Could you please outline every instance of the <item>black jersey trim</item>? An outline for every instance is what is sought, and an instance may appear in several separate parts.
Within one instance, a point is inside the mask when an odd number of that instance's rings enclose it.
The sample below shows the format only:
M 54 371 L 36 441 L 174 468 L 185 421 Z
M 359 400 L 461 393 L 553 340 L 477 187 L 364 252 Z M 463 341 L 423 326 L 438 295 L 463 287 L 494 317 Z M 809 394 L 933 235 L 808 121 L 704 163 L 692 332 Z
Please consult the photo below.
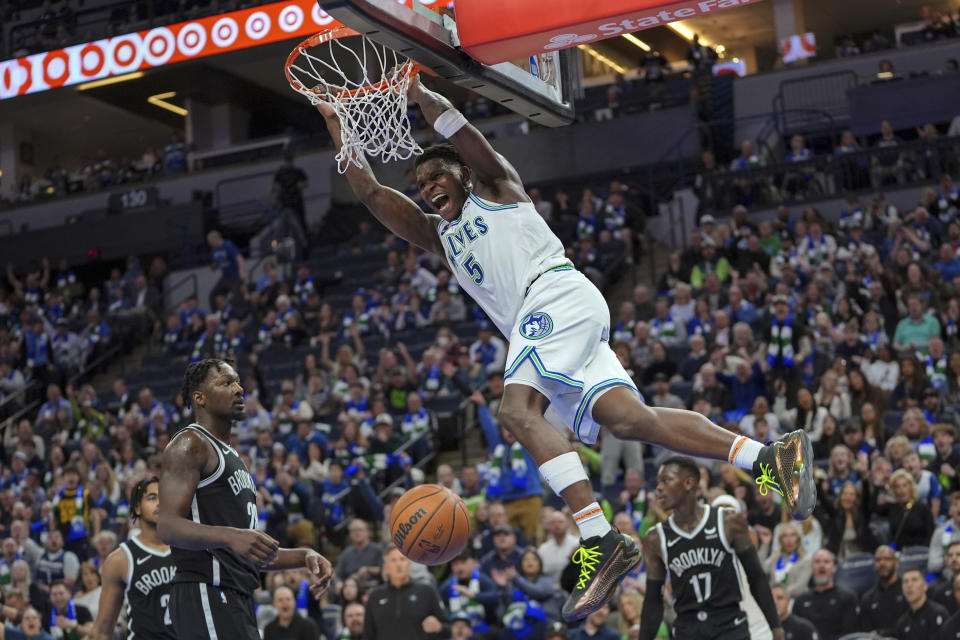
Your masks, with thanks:
M 199 424 L 194 423 L 189 425 L 181 430 L 177 435 L 179 435 L 190 429 L 205 437 L 216 452 L 219 462 L 217 469 L 210 475 L 202 479 L 198 482 L 197 489 L 205 487 L 218 479 L 222 474 L 226 465 L 223 453 L 218 444 L 222 442 Z
M 204 614 L 205 622 L 210 640 L 218 640 L 215 622 L 213 616 L 209 598 L 207 584 L 203 582 L 198 583 L 200 594 L 201 604 L 202 610 Z
M 124 591 L 125 595 L 128 592 L 132 583 L 132 579 L 134 571 L 134 560 L 133 553 L 126 541 L 120 543 L 120 548 L 122 548 L 126 556 L 128 567 L 126 583 L 126 587 Z
M 660 547 L 662 555 L 662 560 L 665 567 L 667 569 L 666 574 L 666 581 L 670 582 L 669 559 L 666 541 L 666 533 L 662 522 L 656 524 L 655 527 L 659 534 Z
M 695 529 L 688 533 L 679 527 L 676 522 L 672 514 L 668 520 L 671 528 L 675 533 L 688 540 L 694 539 L 708 523 L 710 517 L 711 507 L 704 505 L 705 510 L 704 514 Z
M 149 547 L 139 540 L 139 537 L 135 532 L 128 537 L 127 542 L 133 542 L 139 549 L 157 557 L 166 558 L 172 554 L 169 546 L 166 552 L 160 552 Z

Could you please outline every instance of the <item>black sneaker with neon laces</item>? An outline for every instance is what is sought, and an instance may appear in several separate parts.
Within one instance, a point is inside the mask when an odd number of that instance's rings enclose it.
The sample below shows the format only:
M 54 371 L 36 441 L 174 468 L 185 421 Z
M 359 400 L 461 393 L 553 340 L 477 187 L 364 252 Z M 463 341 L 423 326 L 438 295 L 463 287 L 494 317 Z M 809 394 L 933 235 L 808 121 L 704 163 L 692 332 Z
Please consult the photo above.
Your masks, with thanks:
M 813 455 L 811 442 L 806 432 L 801 429 L 787 434 L 780 439 L 763 447 L 757 460 L 754 464 L 753 470 L 760 493 L 764 496 L 770 489 L 781 495 L 796 520 L 804 520 L 812 514 L 816 501 L 816 490 L 813 477 Z
M 581 541 L 581 547 L 573 553 L 572 561 L 580 566 L 580 573 L 577 582 L 562 609 L 562 617 L 567 621 L 579 620 L 599 609 L 610 600 L 622 576 L 638 565 L 641 559 L 640 551 L 634 540 L 628 535 L 619 533 L 615 528 L 606 534 Z

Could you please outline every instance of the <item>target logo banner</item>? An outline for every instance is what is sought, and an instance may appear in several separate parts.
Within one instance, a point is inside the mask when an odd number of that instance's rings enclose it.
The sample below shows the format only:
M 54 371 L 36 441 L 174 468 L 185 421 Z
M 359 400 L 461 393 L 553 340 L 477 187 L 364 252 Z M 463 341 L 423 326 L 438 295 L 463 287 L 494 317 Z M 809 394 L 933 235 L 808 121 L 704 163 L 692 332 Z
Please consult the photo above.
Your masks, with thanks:
M 324 29 L 341 25 L 321 9 L 314 0 L 289 0 L 238 11 L 114 37 L 0 62 L 0 99 L 6 99 L 183 61 L 313 34 Z M 414 2 L 439 9 L 443 3 L 438 0 L 404 0 L 409 7 Z M 282 69 L 282 60 L 278 60 L 278 74 Z

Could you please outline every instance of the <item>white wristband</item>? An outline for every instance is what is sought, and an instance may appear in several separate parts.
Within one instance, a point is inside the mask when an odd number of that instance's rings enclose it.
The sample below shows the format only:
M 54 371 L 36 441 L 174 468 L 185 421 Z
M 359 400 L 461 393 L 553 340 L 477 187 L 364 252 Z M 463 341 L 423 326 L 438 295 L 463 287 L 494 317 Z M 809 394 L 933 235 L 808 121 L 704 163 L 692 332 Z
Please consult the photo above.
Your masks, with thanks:
M 445 111 L 435 120 L 434 125 L 435 131 L 445 138 L 449 139 L 469 122 L 466 118 L 458 109 L 452 108 Z

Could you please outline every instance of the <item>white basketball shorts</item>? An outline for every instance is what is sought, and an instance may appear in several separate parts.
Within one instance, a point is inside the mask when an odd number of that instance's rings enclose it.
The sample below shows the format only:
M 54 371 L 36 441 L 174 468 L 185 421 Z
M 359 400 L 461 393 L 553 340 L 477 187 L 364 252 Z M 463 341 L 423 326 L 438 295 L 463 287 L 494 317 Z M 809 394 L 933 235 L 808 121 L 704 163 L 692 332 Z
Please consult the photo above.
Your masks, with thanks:
M 617 386 L 626 386 L 639 392 L 608 343 L 610 315 L 607 303 L 598 289 L 580 272 L 570 268 L 549 271 L 540 276 L 527 291 L 517 324 L 510 334 L 505 384 L 523 384 L 535 388 L 549 399 L 553 409 L 581 442 L 595 444 L 600 426 L 593 421 L 592 412 L 594 404 L 606 391 Z

